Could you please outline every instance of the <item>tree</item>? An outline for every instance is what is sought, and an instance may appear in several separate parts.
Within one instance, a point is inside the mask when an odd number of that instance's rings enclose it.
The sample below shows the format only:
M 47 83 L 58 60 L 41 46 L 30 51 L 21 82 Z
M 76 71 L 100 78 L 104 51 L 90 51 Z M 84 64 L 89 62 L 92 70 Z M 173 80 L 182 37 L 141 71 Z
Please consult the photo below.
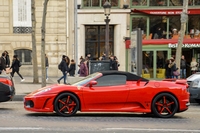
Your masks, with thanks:
M 47 5 L 49 0 L 44 0 L 43 15 L 42 21 L 41 34 L 42 32 L 41 37 L 41 66 L 42 70 L 41 68 L 42 72 L 42 87 L 45 87 L 46 85 L 46 74 L 45 59 L 45 41 L 46 25 L 46 19 L 47 9 Z
M 36 30 L 36 25 L 35 10 L 35 0 L 31 0 L 31 8 L 32 24 L 32 55 L 33 59 L 32 57 L 33 65 L 33 83 L 39 83 L 38 73 L 38 69 L 37 56 L 36 40 L 35 32 Z
M 183 9 L 181 15 L 181 26 L 180 35 L 178 39 L 178 45 L 176 50 L 176 54 L 175 61 L 177 68 L 179 68 L 179 72 L 180 70 L 180 64 L 182 53 L 182 49 L 183 39 L 185 34 L 186 28 L 186 23 L 188 19 L 188 14 L 187 16 L 188 8 L 188 0 L 184 0 L 183 5 Z

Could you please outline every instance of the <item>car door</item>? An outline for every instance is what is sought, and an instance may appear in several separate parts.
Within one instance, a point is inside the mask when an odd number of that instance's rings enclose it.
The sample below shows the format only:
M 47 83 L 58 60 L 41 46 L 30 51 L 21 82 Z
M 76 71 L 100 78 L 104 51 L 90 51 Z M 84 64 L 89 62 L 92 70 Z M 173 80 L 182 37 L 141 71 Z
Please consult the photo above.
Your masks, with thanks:
M 87 110 L 94 110 L 98 111 L 109 110 L 116 110 L 121 109 L 124 105 L 127 99 L 128 94 L 129 92 L 129 88 L 127 84 L 126 83 L 126 76 L 124 75 L 105 75 L 101 77 L 100 76 L 97 80 L 96 78 L 97 83 L 96 85 L 84 87 L 83 90 L 83 96 L 86 109 Z

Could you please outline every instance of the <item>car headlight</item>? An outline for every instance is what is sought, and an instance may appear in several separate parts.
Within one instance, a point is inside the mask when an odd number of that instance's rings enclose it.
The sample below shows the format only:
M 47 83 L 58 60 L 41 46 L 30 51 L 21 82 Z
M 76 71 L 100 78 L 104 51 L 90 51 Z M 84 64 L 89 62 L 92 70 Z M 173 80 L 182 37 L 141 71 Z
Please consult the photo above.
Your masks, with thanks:
M 194 88 L 200 88 L 200 84 L 199 80 L 196 80 L 195 82 L 194 80 L 191 87 Z
M 46 92 L 51 90 L 53 88 L 47 88 L 45 89 L 44 89 L 36 93 L 35 95 Z

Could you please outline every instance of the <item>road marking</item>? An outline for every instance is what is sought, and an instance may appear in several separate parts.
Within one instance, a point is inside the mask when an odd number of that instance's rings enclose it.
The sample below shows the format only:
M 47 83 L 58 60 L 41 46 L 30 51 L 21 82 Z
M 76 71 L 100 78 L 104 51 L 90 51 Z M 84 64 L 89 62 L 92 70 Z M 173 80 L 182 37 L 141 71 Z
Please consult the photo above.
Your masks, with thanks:
M 112 130 L 116 131 L 116 130 L 131 131 L 154 131 L 167 132 L 165 131 L 170 132 L 194 132 L 192 133 L 197 132 L 199 133 L 200 131 L 200 130 L 196 130 L 182 129 L 152 129 L 154 128 L 150 129 L 152 128 L 147 129 L 139 128 L 105 128 L 101 130 L 113 131 Z
M 45 128 L 40 127 L 0 127 L 0 131 L 11 130 L 41 130 Z

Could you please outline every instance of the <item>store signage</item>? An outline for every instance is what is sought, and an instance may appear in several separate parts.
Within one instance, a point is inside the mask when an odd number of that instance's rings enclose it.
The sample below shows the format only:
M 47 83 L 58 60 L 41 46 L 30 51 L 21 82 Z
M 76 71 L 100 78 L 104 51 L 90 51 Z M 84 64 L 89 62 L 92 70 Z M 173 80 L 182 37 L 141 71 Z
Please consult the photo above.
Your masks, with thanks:
M 154 9 L 155 10 L 151 9 L 133 9 L 132 12 L 136 12 L 149 14 L 156 15 L 180 15 L 182 13 L 182 9 L 164 9 L 166 10 Z M 200 10 L 198 9 L 188 9 L 188 14 L 200 14 Z
M 182 44 L 182 48 L 200 48 L 200 44 Z M 176 48 L 178 45 L 178 43 L 174 44 L 170 43 L 168 45 L 169 48 Z

